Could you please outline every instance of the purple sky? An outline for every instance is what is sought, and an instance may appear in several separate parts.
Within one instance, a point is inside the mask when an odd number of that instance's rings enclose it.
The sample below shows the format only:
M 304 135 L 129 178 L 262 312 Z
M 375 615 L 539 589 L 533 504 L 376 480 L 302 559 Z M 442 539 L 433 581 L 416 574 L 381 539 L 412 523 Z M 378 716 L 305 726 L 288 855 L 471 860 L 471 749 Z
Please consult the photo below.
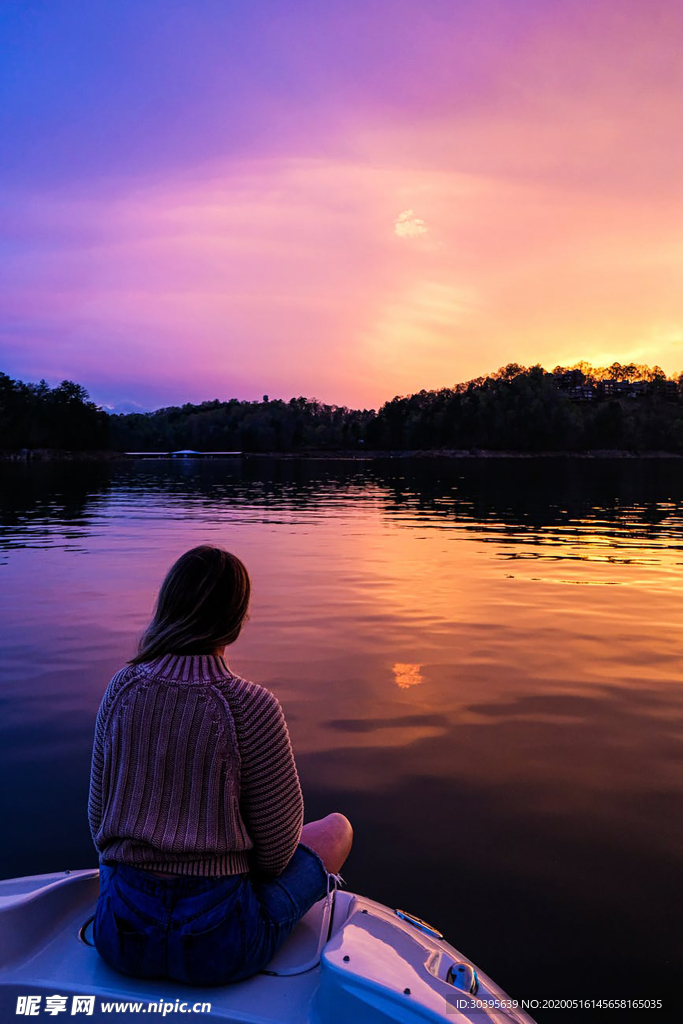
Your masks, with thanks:
M 395 394 L 449 385 L 510 362 L 632 361 L 661 364 L 669 373 L 683 368 L 682 230 L 683 150 L 681 131 L 683 8 L 676 0 L 366 0 L 227 3 L 223 0 L 69 0 L 13 3 L 0 4 L 0 188 L 0 370 L 23 379 L 78 380 L 100 404 L 134 402 L 146 407 L 216 398 L 304 395 L 351 406 L 377 406 Z

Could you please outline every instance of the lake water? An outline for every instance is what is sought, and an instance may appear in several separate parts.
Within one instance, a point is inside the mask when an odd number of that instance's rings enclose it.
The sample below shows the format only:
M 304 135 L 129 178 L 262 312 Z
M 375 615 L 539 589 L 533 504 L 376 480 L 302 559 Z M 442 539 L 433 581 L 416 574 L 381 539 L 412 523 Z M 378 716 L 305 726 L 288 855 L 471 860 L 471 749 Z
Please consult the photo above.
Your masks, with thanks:
M 341 809 L 355 825 L 355 847 L 344 874 L 350 889 L 429 919 L 511 994 L 520 997 L 668 997 L 671 1014 L 683 947 L 680 919 L 683 888 L 683 462 L 672 460 L 252 460 L 0 464 L 1 754 L 4 834 L 0 862 L 1 877 L 97 865 L 85 814 L 94 717 L 109 677 L 132 655 L 164 573 L 181 551 L 204 541 L 222 543 L 245 560 L 253 580 L 252 617 L 226 658 L 236 673 L 271 687 L 285 707 L 310 818 Z M 623 1020 L 624 1014 L 583 1011 L 577 1020 Z M 646 1010 L 636 1019 L 664 1021 L 669 1016 Z

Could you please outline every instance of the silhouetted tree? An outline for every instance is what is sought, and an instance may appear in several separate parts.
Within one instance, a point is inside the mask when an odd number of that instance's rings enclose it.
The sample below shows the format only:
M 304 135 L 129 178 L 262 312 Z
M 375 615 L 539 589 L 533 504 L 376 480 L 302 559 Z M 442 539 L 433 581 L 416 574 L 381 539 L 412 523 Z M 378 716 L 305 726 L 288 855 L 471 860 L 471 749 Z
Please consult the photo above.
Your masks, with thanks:
M 46 448 L 80 450 L 106 449 L 109 442 L 109 417 L 91 401 L 85 389 L 79 384 L 65 380 L 52 390 L 44 379 L 37 384 L 13 380 L 6 374 L 0 372 L 0 447 L 6 451 L 27 448 Z

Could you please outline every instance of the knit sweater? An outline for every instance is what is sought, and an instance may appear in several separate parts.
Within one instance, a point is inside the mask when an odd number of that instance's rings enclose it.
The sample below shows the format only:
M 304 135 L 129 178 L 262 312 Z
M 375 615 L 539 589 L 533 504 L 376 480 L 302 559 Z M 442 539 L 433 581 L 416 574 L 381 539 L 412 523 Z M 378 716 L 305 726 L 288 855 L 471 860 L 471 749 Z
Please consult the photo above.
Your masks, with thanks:
M 303 820 L 303 799 L 288 732 L 280 703 L 271 692 L 232 673 L 222 656 L 166 656 L 123 669 L 111 679 L 97 714 L 92 760 L 88 812 L 90 829 L 101 863 L 124 862 L 145 869 L 185 875 L 220 876 L 250 871 L 273 876 L 283 872 L 299 842 Z

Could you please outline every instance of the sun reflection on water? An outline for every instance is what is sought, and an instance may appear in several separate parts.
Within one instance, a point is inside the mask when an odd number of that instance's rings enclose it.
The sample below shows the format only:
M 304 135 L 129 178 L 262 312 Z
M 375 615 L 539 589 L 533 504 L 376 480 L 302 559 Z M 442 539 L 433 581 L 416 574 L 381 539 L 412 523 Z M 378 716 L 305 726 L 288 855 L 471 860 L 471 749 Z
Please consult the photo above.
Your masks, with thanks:
M 412 663 L 395 663 L 392 670 L 394 674 L 396 685 L 402 689 L 408 689 L 424 682 L 421 672 L 421 665 Z

